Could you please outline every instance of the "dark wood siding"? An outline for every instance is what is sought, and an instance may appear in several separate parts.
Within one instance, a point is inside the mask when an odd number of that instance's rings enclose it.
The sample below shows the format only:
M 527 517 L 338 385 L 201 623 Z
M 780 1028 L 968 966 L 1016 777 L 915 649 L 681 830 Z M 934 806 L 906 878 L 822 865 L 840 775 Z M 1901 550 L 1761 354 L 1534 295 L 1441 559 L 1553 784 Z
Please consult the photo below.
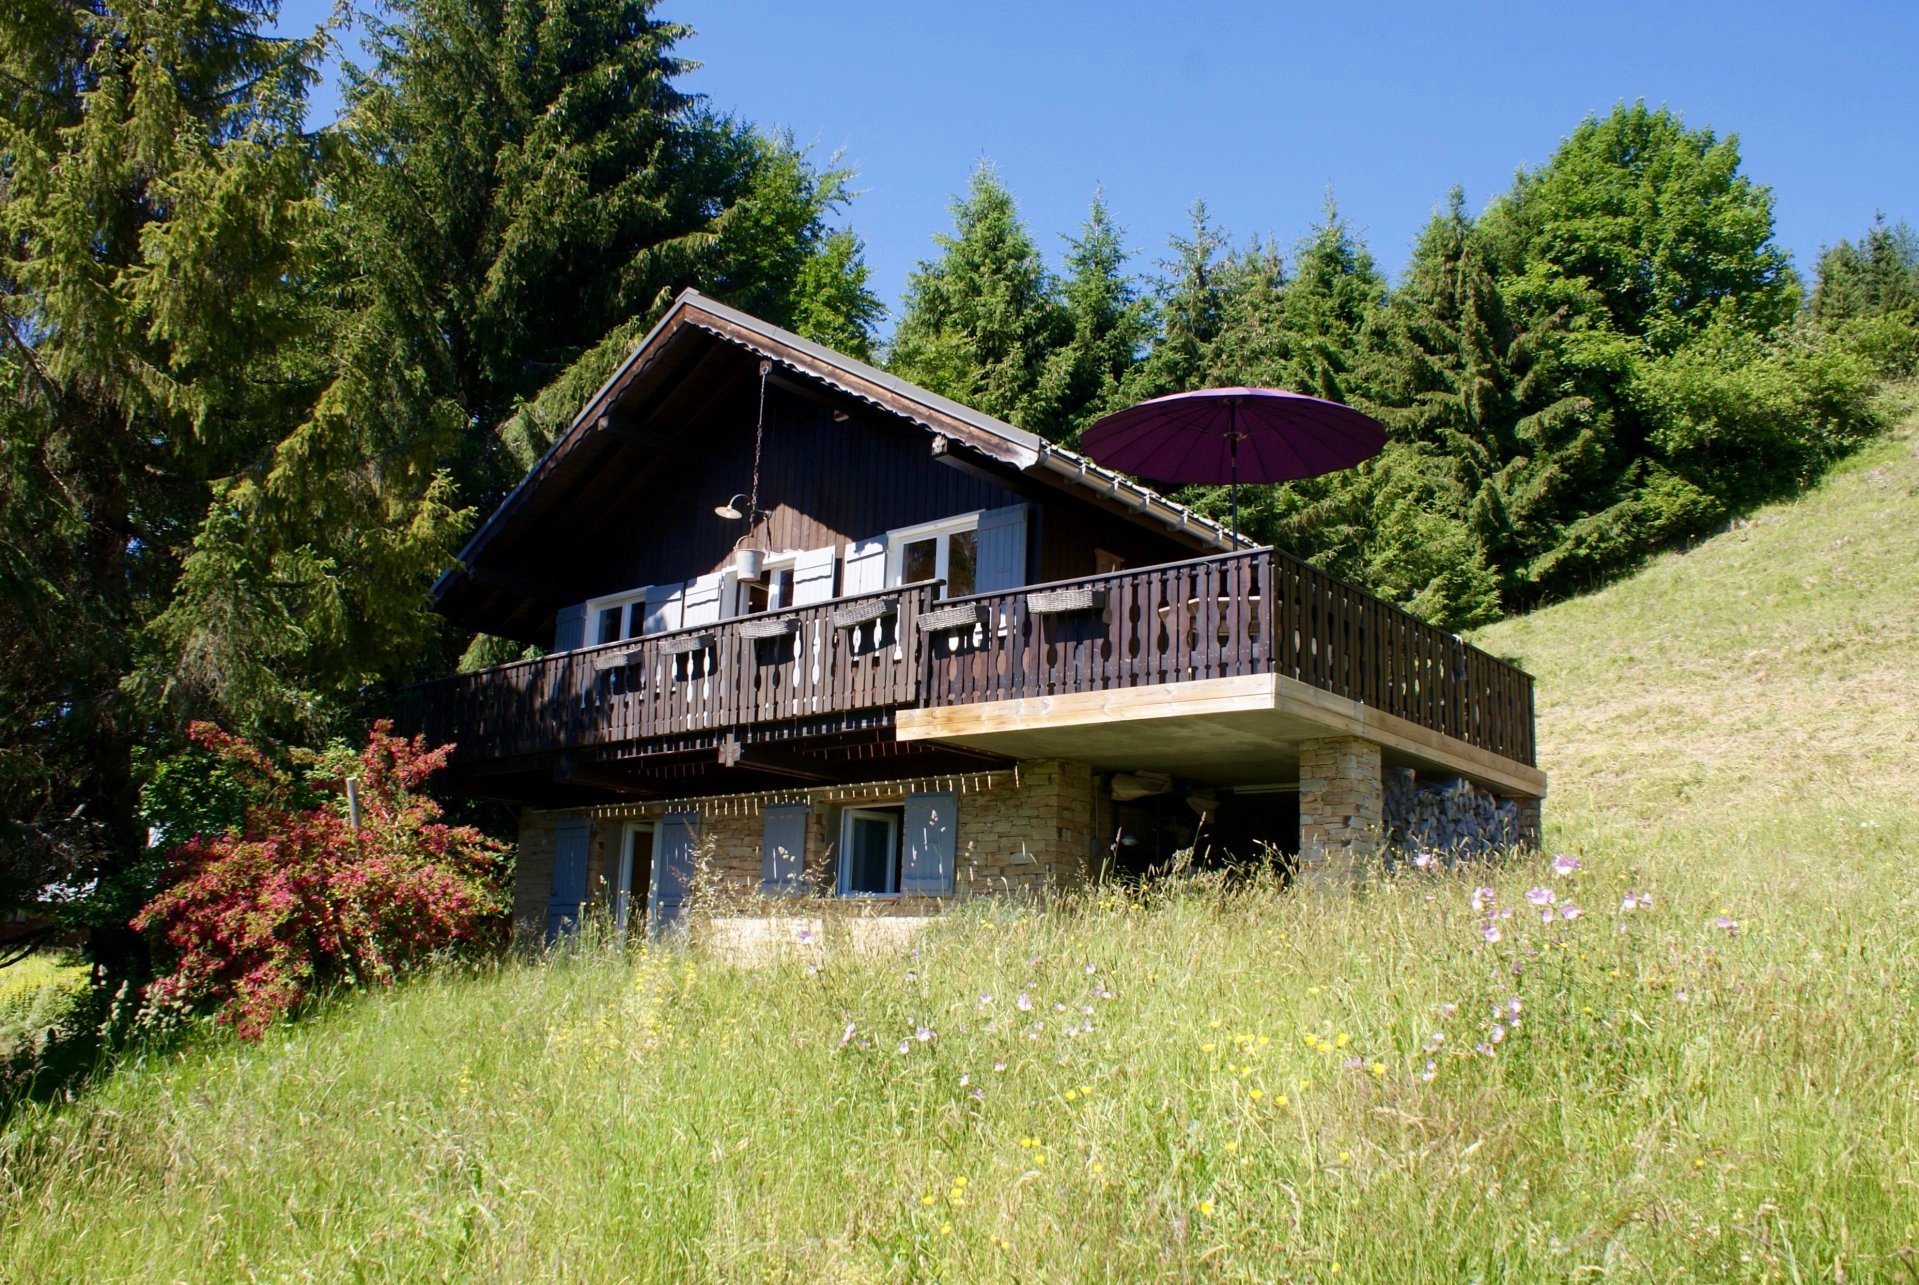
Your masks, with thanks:
M 917 426 L 870 409 L 836 422 L 831 408 L 774 388 L 769 394 L 767 427 L 761 461 L 760 504 L 769 514 L 767 545 L 776 550 L 839 546 L 909 525 L 1016 501 L 1008 490 L 932 459 L 929 434 Z M 713 508 L 751 485 L 754 405 L 751 388 L 732 391 L 686 425 L 685 438 L 693 447 L 664 468 L 632 468 L 630 481 L 591 507 L 581 506 L 576 534 L 553 554 L 572 558 L 591 593 L 605 593 L 645 584 L 678 582 L 722 567 L 744 525 L 715 515 Z M 640 460 L 651 454 L 645 447 L 626 446 Z M 608 467 L 618 471 L 623 461 L 616 454 Z

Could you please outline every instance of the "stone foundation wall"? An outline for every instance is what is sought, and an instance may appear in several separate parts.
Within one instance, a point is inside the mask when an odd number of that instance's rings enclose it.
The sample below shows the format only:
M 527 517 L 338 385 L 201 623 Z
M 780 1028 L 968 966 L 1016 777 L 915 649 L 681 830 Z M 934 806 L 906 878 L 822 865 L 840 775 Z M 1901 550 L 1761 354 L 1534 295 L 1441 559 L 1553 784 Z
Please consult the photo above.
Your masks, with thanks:
M 1378 744 L 1358 737 L 1332 737 L 1305 741 L 1300 750 L 1300 838 L 1299 873 L 1307 879 L 1350 880 L 1378 850 L 1383 840 L 1384 800 L 1381 753 Z
M 564 812 L 527 812 L 521 819 L 513 914 L 521 932 L 543 931 L 553 871 L 555 822 L 566 816 L 590 818 L 588 905 L 608 906 L 617 886 L 621 845 L 628 824 L 652 822 L 670 811 L 694 811 L 700 814 L 700 845 L 714 896 L 731 905 L 759 897 L 765 807 L 778 803 L 805 802 L 810 808 L 802 872 L 802 895 L 839 902 L 864 914 L 920 916 L 937 910 L 945 897 L 832 898 L 838 884 L 837 851 L 841 810 L 903 803 L 909 791 L 951 789 L 957 796 L 955 897 L 1067 887 L 1087 880 L 1096 844 L 1094 775 L 1087 764 L 1047 760 L 1022 763 L 1015 769 L 913 782 L 838 787 L 716 799 L 671 801 Z M 651 844 L 643 844 L 633 874 L 634 911 L 645 902 Z

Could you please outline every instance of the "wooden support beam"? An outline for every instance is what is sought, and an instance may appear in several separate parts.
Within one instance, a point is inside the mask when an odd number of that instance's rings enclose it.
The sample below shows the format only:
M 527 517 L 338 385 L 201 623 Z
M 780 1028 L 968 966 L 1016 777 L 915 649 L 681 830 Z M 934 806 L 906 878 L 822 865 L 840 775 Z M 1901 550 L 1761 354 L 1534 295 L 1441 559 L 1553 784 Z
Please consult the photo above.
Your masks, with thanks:
M 718 761 L 721 766 L 820 783 L 833 783 L 843 779 L 830 763 L 766 745 L 747 745 L 729 732 L 718 748 Z
M 665 784 L 654 778 L 603 764 L 581 762 L 569 754 L 562 754 L 553 770 L 553 779 L 559 783 L 603 789 L 638 798 L 658 798 L 665 792 Z

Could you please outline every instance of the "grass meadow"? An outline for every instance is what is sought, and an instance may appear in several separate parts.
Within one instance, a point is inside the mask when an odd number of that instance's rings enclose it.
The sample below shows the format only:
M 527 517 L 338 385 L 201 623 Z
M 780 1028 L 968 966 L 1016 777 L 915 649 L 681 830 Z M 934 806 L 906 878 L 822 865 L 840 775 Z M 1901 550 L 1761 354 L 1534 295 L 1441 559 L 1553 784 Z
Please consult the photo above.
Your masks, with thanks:
M 72 1101 L 20 1109 L 0 1129 L 0 1275 L 9 1279 L 304 1278 L 1004 1280 L 1909 1279 L 1919 1275 L 1919 418 L 1809 493 L 1604 591 L 1490 629 L 1479 641 L 1538 675 L 1543 765 L 1551 775 L 1546 854 L 1493 867 L 1394 874 L 1345 897 L 1254 881 L 1095 889 L 1049 904 L 973 902 L 896 951 L 850 950 L 831 925 L 774 964 L 746 969 L 710 952 L 617 948 L 598 937 L 546 958 L 441 970 L 378 994 L 341 997 L 251 1046 L 216 1037 L 130 1056 Z

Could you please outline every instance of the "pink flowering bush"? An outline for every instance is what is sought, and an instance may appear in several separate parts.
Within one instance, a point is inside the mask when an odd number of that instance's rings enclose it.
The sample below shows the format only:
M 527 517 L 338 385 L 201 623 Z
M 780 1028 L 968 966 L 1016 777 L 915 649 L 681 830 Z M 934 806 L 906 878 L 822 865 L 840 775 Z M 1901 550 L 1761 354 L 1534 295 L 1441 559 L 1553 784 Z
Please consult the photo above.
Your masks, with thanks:
M 438 804 L 414 790 L 445 764 L 451 745 L 428 751 L 422 738 L 402 739 L 384 719 L 375 724 L 359 757 L 361 829 L 351 828 L 343 801 L 299 807 L 297 785 L 253 746 L 204 722 L 189 729 L 194 742 L 232 762 L 259 794 L 236 833 L 196 836 L 171 851 L 174 882 L 135 916 L 132 926 L 155 937 L 158 955 L 173 964 L 146 989 L 147 1004 L 156 1012 L 210 1009 L 245 1038 L 257 1038 L 292 1007 L 326 983 L 388 984 L 402 967 L 443 950 L 497 940 L 505 927 L 504 846 L 470 827 L 444 825 Z

